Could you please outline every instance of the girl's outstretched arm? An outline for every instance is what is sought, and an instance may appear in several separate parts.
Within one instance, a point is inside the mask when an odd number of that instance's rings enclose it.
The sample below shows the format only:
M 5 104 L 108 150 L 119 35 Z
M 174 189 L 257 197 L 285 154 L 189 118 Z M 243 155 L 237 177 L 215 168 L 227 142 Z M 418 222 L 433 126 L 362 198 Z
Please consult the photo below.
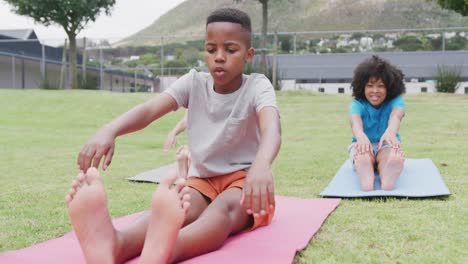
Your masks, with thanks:
M 394 148 L 400 149 L 401 145 L 399 141 L 396 136 L 399 130 L 401 122 L 405 114 L 404 110 L 402 108 L 398 107 L 394 109 L 393 109 L 390 115 L 388 123 L 388 126 L 386 130 L 382 136 L 379 143 L 379 150 L 385 141 L 386 142 L 392 146 Z
M 357 154 L 358 153 L 364 153 L 368 152 L 372 154 L 373 154 L 373 149 L 370 141 L 367 136 L 364 132 L 363 127 L 363 122 L 361 116 L 357 114 L 352 114 L 350 118 L 350 122 L 353 134 L 355 137 L 357 141 L 355 146 Z

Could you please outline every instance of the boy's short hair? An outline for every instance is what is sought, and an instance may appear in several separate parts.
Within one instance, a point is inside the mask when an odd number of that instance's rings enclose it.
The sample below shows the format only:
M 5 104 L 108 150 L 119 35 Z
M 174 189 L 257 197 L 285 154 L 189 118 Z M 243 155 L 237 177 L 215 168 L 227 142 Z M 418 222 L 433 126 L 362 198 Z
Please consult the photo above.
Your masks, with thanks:
M 218 22 L 228 22 L 240 24 L 243 29 L 247 31 L 249 37 L 248 42 L 250 47 L 251 29 L 251 22 L 250 18 L 248 14 L 238 9 L 232 8 L 221 8 L 216 10 L 215 10 L 207 17 L 206 26 L 211 23 Z
M 353 92 L 353 96 L 357 99 L 365 99 L 365 87 L 370 78 L 375 77 L 373 78 L 381 79 L 385 85 L 387 92 L 386 100 L 390 100 L 405 92 L 404 75 L 400 69 L 392 64 L 376 55 L 374 55 L 360 63 L 354 70 L 354 76 L 351 85 Z

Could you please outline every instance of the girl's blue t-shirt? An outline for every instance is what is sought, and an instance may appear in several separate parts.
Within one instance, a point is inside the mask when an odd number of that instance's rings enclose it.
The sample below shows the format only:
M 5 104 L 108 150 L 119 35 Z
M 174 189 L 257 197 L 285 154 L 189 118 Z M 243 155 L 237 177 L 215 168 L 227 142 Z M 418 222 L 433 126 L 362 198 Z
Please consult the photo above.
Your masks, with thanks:
M 382 104 L 380 108 L 375 108 L 365 99 L 353 99 L 349 109 L 349 114 L 350 116 L 354 114 L 360 115 L 362 119 L 364 132 L 372 143 L 378 143 L 381 137 L 387 128 L 388 126 L 388 121 L 392 110 L 398 107 L 404 110 L 405 108 L 405 104 L 402 96 L 398 96 L 391 100 L 386 101 Z M 395 136 L 401 141 L 399 133 Z M 356 142 L 356 139 L 353 135 L 352 142 Z

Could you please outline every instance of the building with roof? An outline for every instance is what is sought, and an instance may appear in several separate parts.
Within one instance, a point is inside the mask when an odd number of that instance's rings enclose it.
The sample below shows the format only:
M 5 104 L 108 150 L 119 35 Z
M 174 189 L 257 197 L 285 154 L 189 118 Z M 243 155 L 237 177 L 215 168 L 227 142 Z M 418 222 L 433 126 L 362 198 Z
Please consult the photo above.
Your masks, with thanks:
M 21 30 L 0 30 L 0 88 L 34 89 L 47 86 L 47 87 L 58 88 L 64 87 L 67 82 L 67 74 L 69 65 L 64 57 L 64 51 L 62 47 L 53 47 L 42 44 L 35 33 L 33 29 L 25 29 Z M 142 73 L 128 72 L 117 69 L 102 69 L 94 67 L 86 66 L 85 71 L 87 81 L 91 88 L 124 92 L 143 90 L 144 91 L 152 91 L 157 90 L 159 83 L 159 79 L 147 73 Z M 79 74 L 83 74 L 82 63 L 82 56 L 78 55 L 77 61 Z
M 283 90 L 309 90 L 326 93 L 344 93 L 348 94 L 352 93 L 350 86 L 353 75 L 354 68 L 365 59 L 375 54 L 389 61 L 393 64 L 398 66 L 405 74 L 406 88 L 408 94 L 430 92 L 436 92 L 434 78 L 437 73 L 439 67 L 443 67 L 460 72 L 463 81 L 457 86 L 456 93 L 461 94 L 468 94 L 468 51 L 445 51 L 443 52 L 397 52 L 363 53 L 321 54 L 285 54 L 277 55 L 276 59 L 277 63 L 277 73 Z M 272 64 L 273 57 L 269 55 L 269 63 Z

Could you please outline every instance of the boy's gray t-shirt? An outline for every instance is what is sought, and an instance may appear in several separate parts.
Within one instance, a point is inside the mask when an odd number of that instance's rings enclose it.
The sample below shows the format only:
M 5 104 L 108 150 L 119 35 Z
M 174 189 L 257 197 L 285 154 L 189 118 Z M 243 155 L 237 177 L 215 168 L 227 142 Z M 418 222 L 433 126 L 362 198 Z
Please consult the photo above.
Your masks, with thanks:
M 187 128 L 189 149 L 191 154 L 191 163 L 188 174 L 189 177 L 194 176 L 203 178 L 217 176 L 249 168 L 254 160 L 260 143 L 260 129 L 257 113 L 263 108 L 269 106 L 277 108 L 275 92 L 271 83 L 264 75 L 260 74 L 243 75 L 243 82 L 240 88 L 231 94 L 219 94 L 214 91 L 213 80 L 209 73 L 192 70 L 180 78 L 164 91 L 175 99 L 179 107 L 188 108 Z

